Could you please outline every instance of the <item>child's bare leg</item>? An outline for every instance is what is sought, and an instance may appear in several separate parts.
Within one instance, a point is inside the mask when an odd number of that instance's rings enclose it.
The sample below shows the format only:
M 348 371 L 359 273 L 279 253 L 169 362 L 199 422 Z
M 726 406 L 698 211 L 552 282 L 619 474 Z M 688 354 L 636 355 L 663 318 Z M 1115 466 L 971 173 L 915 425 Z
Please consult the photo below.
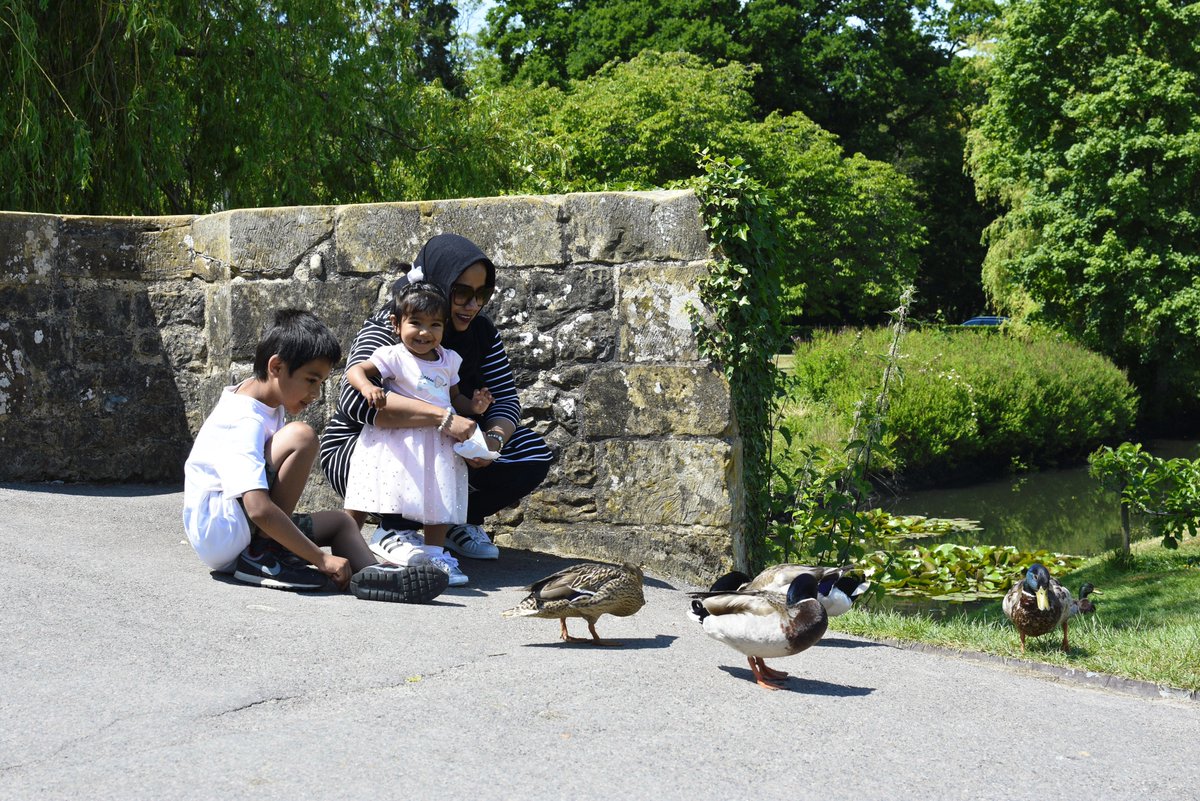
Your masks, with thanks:
M 266 458 L 277 472 L 277 479 L 270 492 L 271 500 L 289 516 L 293 513 L 302 494 L 318 451 L 319 443 L 316 433 L 308 424 L 301 422 L 292 422 L 280 429 L 267 444 Z
M 426 546 L 436 546 L 440 548 L 444 547 L 446 536 L 450 527 L 450 524 L 425 524 L 423 528 L 424 541 Z
M 363 568 L 378 563 L 378 559 L 369 549 L 361 534 L 359 527 L 348 513 L 340 511 L 322 511 L 311 514 L 313 522 L 314 542 L 320 546 L 328 546 L 334 555 L 341 556 L 349 561 L 352 573 L 356 573 Z

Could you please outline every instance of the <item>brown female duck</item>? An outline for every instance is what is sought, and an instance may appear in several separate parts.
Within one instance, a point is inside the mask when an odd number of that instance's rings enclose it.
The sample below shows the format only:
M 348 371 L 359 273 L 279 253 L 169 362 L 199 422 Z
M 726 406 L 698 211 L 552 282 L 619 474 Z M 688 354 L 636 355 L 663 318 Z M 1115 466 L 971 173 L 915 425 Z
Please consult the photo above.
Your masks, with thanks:
M 641 609 L 645 602 L 643 592 L 643 573 L 640 567 L 631 564 L 617 565 L 598 563 L 580 563 L 566 568 L 539 580 L 525 588 L 530 593 L 519 605 L 500 614 L 505 617 L 525 616 L 560 620 L 562 640 L 570 642 L 587 642 L 599 645 L 621 645 L 616 642 L 602 640 L 596 632 L 595 622 L 602 615 L 629 616 Z M 573 637 L 569 635 L 566 622 L 568 617 L 581 617 L 587 621 L 591 639 Z

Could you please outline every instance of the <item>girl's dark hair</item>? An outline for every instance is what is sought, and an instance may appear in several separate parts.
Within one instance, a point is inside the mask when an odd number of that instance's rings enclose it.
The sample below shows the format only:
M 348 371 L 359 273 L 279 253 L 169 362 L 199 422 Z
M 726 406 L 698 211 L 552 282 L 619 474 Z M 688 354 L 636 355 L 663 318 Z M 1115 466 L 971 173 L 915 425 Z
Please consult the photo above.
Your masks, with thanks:
M 416 313 L 434 314 L 445 320 L 449 315 L 449 302 L 445 293 L 435 284 L 425 281 L 418 281 L 395 289 L 393 297 L 393 312 L 398 322 Z
M 273 323 L 264 333 L 256 348 L 254 364 L 254 376 L 261 381 L 268 378 L 268 364 L 270 357 L 277 354 L 286 365 L 290 373 L 311 361 L 322 359 L 334 366 L 341 360 L 341 347 L 333 333 L 311 312 L 295 309 L 276 310 Z

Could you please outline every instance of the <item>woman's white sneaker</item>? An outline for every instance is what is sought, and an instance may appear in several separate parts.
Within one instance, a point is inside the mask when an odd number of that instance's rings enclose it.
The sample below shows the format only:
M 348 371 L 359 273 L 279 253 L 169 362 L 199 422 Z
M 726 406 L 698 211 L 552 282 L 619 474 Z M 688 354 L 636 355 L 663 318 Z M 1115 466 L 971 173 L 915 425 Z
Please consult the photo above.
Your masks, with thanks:
M 477 559 L 494 560 L 499 558 L 499 549 L 491 540 L 481 526 L 474 524 L 460 524 L 450 528 L 446 537 L 445 547 L 461 556 Z

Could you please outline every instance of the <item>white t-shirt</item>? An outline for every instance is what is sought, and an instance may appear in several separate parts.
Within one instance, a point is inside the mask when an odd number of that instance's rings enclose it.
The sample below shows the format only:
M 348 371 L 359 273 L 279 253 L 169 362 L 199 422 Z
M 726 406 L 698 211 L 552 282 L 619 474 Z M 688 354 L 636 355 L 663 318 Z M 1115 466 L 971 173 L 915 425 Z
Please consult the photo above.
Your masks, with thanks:
M 266 471 L 265 445 L 285 423 L 285 411 L 282 406 L 271 407 L 249 396 L 236 394 L 239 385 L 224 388 L 217 404 L 201 427 L 185 465 L 183 523 L 189 541 L 203 562 L 216 571 L 231 572 L 238 556 L 250 541 L 250 524 L 237 500 L 249 490 L 269 489 Z

